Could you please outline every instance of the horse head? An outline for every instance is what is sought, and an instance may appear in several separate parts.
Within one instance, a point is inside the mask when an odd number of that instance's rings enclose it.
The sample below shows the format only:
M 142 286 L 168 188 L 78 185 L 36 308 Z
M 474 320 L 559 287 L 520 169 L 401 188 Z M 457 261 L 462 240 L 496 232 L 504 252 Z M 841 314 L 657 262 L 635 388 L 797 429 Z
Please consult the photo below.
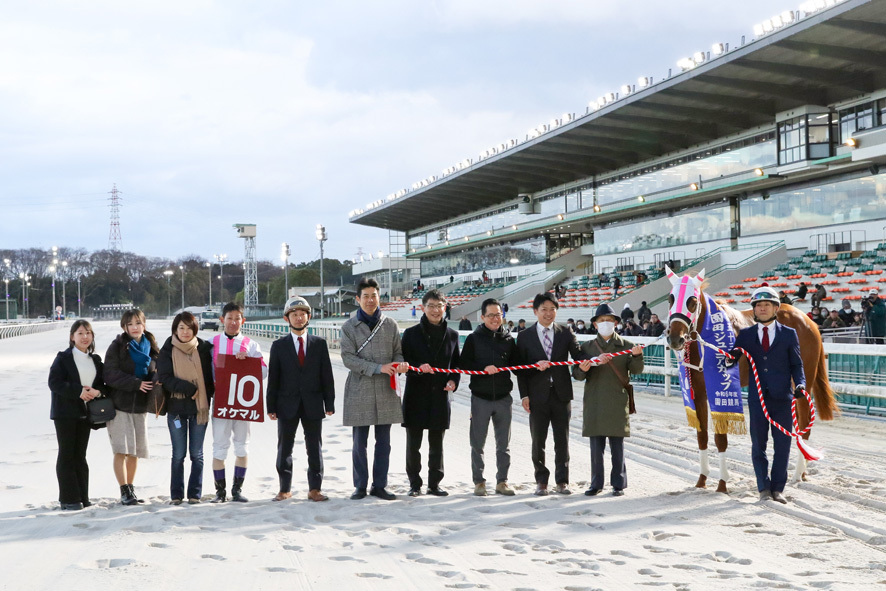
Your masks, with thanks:
M 701 308 L 700 304 L 701 288 L 704 281 L 705 270 L 703 268 L 694 278 L 687 275 L 679 276 L 665 265 L 667 276 L 673 286 L 668 297 L 669 307 L 668 330 L 668 338 L 669 346 L 674 350 L 682 350 L 688 338 L 696 338 L 691 333 L 695 331 L 698 319 L 698 314 Z

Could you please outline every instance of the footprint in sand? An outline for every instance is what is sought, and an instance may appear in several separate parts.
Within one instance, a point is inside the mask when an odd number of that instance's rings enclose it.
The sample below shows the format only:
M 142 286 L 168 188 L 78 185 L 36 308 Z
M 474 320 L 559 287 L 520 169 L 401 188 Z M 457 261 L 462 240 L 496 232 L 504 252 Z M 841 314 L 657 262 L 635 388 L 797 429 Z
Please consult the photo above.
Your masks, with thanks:
M 371 578 L 390 579 L 394 577 L 379 573 L 356 573 L 356 576 L 363 578 Z
M 258 541 L 262 540 L 266 537 L 265 536 L 261 534 L 246 534 L 245 537 L 252 540 Z
M 87 529 L 91 527 L 91 525 L 87 523 L 76 523 L 71 525 L 73 527 L 81 529 Z
M 749 559 L 741 559 L 734 556 L 730 553 L 725 551 L 716 551 L 713 555 L 709 555 L 708 558 L 720 562 L 724 562 L 745 565 L 749 565 L 753 562 Z
M 211 554 L 204 554 L 200 556 L 206 559 L 210 559 L 218 561 L 224 561 L 227 559 L 224 557 L 219 555 Z
M 458 578 L 463 579 L 464 575 L 459 571 L 434 571 L 436 575 L 446 578 Z
M 639 558 L 639 557 L 627 551 L 621 550 L 611 550 L 610 553 L 612 555 L 621 556 L 629 558 Z
M 644 534 L 643 537 L 647 538 L 651 538 L 657 541 L 669 540 L 675 537 L 688 537 L 688 534 L 682 533 L 672 533 L 658 530 L 652 532 L 649 534 Z
M 444 586 L 447 588 L 458 589 L 481 588 L 487 588 L 490 586 L 483 584 L 481 584 L 465 582 L 466 583 L 462 583 L 448 584 Z
M 501 574 L 523 576 L 527 576 L 527 573 L 522 573 L 511 571 L 505 570 L 501 570 L 490 568 L 486 568 L 482 569 L 471 569 L 481 574 Z
M 800 552 L 791 553 L 787 554 L 788 557 L 799 559 L 808 559 L 816 561 L 822 560 L 816 556 L 810 553 Z
M 776 573 L 762 572 L 757 574 L 758 577 L 771 581 L 783 582 L 788 581 L 784 577 Z
M 125 558 L 120 559 L 99 559 L 95 561 L 91 567 L 100 569 L 125 567 L 131 565 L 136 564 L 136 560 Z
M 327 558 L 334 561 L 352 561 L 360 563 L 366 563 L 366 561 L 359 558 L 354 557 L 345 555 L 341 556 L 332 556 Z
M 161 549 L 166 548 L 170 548 L 170 545 L 164 543 L 158 542 L 152 542 L 147 544 L 149 545 L 147 546 L 154 548 L 159 548 Z
M 408 560 L 423 564 L 430 564 L 442 566 L 452 566 L 451 564 L 443 562 L 428 558 L 423 555 L 419 553 L 410 553 L 405 556 Z M 485 555 L 491 555 L 490 553 Z
M 273 573 L 296 573 L 300 572 L 297 569 L 284 567 L 264 567 L 262 570 Z
M 642 568 L 637 571 L 640 575 L 653 577 L 654 578 L 659 578 L 662 576 L 656 571 L 652 569 L 646 568 Z
M 295 545 L 286 545 L 282 546 L 284 550 L 291 551 L 295 551 L 297 552 L 303 550 L 303 547 Z

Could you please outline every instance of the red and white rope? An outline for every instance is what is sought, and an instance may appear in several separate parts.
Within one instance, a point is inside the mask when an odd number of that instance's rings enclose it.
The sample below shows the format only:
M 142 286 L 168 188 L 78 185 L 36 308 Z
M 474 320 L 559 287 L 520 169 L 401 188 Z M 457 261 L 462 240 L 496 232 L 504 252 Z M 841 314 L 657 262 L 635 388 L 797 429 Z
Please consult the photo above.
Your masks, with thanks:
M 807 460 L 820 460 L 823 456 L 823 452 L 815 449 L 808 445 L 802 437 L 806 433 L 811 429 L 815 421 L 815 409 L 814 402 L 808 391 L 804 388 L 802 392 L 808 402 L 810 410 L 810 421 L 806 427 L 800 431 L 796 414 L 796 398 L 793 399 L 791 408 L 793 431 L 789 432 L 785 428 L 770 417 L 762 392 L 758 371 L 753 357 L 742 347 L 735 348 L 742 352 L 749 363 L 756 386 L 760 404 L 767 421 L 786 436 L 794 438 L 800 451 Z M 728 352 L 704 341 L 699 338 L 699 342 L 705 346 L 719 352 L 732 361 L 736 359 Z

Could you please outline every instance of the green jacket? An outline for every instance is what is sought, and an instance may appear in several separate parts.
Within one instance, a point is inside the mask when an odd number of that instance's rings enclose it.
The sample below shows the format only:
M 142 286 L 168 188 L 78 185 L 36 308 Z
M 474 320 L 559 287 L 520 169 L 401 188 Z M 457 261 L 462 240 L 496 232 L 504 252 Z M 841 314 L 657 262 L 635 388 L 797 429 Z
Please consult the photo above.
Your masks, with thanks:
M 586 437 L 599 436 L 630 437 L 629 406 L 628 395 L 614 369 L 627 379 L 629 373 L 638 374 L 642 372 L 644 364 L 642 355 L 634 358 L 631 353 L 611 359 L 608 364 L 592 367 L 586 372 L 580 371 L 578 364 L 572 367 L 573 377 L 580 381 L 585 380 L 583 400 L 583 424 L 582 435 Z M 607 341 L 599 337 L 582 345 L 582 353 L 591 358 L 604 353 L 614 353 L 633 348 L 634 344 L 615 334 Z

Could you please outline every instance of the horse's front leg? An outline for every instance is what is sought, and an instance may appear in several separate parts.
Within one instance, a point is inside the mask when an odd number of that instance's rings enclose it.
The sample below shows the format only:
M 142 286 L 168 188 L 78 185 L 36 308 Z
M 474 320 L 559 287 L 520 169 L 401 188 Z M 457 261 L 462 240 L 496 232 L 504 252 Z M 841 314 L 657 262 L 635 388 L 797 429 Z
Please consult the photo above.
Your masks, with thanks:
M 726 459 L 726 452 L 728 445 L 727 434 L 715 434 L 715 444 L 718 450 L 719 462 L 719 474 L 720 478 L 717 489 L 717 492 L 728 493 L 726 482 L 729 480 L 729 474 Z

